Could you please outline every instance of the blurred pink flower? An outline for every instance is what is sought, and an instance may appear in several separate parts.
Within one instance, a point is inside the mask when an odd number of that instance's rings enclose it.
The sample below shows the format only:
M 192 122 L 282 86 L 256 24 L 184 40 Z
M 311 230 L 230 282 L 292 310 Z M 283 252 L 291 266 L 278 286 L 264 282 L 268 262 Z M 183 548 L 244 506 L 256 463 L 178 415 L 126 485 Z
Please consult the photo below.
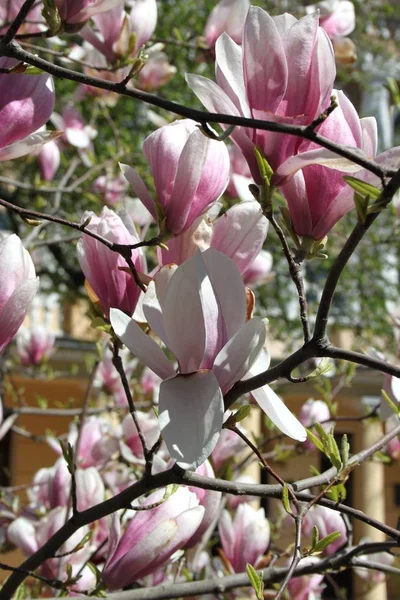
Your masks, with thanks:
M 35 326 L 31 329 L 21 329 L 17 337 L 17 354 L 22 365 L 26 367 L 31 366 L 37 366 L 43 361 L 47 360 L 55 352 L 55 335 L 41 326 Z
M 209 16 L 205 28 L 205 39 L 208 46 L 213 47 L 217 39 L 222 33 L 226 32 L 236 43 L 240 44 L 242 40 L 242 35 L 246 18 L 250 5 L 250 0 L 220 0 L 215 6 Z

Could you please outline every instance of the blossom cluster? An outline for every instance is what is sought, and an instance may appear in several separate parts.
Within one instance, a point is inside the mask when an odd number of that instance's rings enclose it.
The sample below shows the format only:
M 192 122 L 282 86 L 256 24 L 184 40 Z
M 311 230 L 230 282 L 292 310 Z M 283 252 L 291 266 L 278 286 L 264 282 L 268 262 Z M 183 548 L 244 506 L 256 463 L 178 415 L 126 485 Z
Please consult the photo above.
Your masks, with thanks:
M 215 61 L 215 81 L 200 74 L 186 73 L 187 84 L 209 112 L 257 120 L 258 127 L 238 125 L 217 136 L 206 124 L 184 119 L 163 123 L 142 142 L 147 171 L 128 156 L 121 161 L 118 173 L 102 171 L 90 190 L 105 204 L 99 214 L 89 209 L 82 213 L 76 255 L 91 307 L 94 327 L 104 332 L 101 359 L 94 372 L 93 389 L 113 398 L 100 416 L 87 416 L 59 441 L 48 435 L 47 442 L 58 455 L 52 467 L 38 470 L 28 491 L 28 503 L 22 508 L 11 498 L 1 499 L 0 538 L 3 548 L 18 547 L 27 558 L 36 552 L 77 512 L 83 512 L 122 492 L 150 473 L 162 473 L 174 465 L 210 478 L 221 475 L 240 481 L 249 477 L 237 459 L 246 449 L 251 435 L 237 416 L 257 404 L 281 437 L 288 436 L 300 452 L 315 451 L 305 429 L 318 423 L 329 434 L 333 419 L 326 402 L 309 400 L 296 417 L 271 385 L 258 383 L 271 366 L 268 320 L 256 302 L 256 291 L 273 277 L 272 260 L 266 240 L 275 198 L 284 205 L 284 229 L 293 241 L 297 265 L 316 256 L 336 223 L 355 207 L 354 190 L 344 178 L 347 173 L 373 188 L 382 184 L 376 175 L 331 150 L 336 144 L 361 159 L 394 168 L 399 167 L 400 147 L 378 154 L 377 126 L 374 117 L 361 117 L 345 92 L 335 89 L 336 53 L 354 27 L 354 7 L 350 1 L 322 2 L 309 8 L 299 20 L 290 14 L 273 16 L 246 0 L 220 0 L 209 16 L 202 41 Z M 62 582 L 71 594 L 114 591 L 135 583 L 154 585 L 184 580 L 179 562 L 184 552 L 194 578 L 244 572 L 248 563 L 256 568 L 272 560 L 273 531 L 264 511 L 251 497 L 223 498 L 219 491 L 184 486 L 161 488 L 116 512 L 76 531 L 55 555 L 40 566 L 40 577 Z M 19 33 L 75 34 L 82 42 L 70 53 L 86 74 L 149 91 L 162 87 L 176 72 L 160 45 L 151 42 L 158 21 L 156 0 L 55 0 L 46 2 L 42 12 L 35 3 Z M 107 92 L 85 85 L 55 113 L 55 89 L 51 75 L 33 72 L 24 64 L 2 56 L 0 60 L 0 161 L 10 161 L 29 154 L 37 155 L 42 179 L 51 182 L 60 166 L 64 147 L 73 147 L 88 169 L 95 159 L 97 128 L 76 108 L 76 100 L 97 96 L 103 108 L 118 101 Z M 11 344 L 29 311 L 39 285 L 34 262 L 18 236 L 12 233 L 0 241 L 0 354 Z M 349 540 L 345 522 L 337 512 L 315 505 L 304 520 L 304 535 L 324 537 L 339 531 L 339 538 L 323 550 L 326 557 L 341 551 Z M 16 349 L 21 366 L 29 369 L 42 365 L 54 352 L 55 337 L 35 324 L 17 336 Z M 287 590 L 294 599 L 318 598 L 323 589 L 322 574 L 290 580 Z M 253 388 L 233 409 L 229 399 L 244 382 L 255 377 Z M 0 23 L 14 19 L 23 2 L 8 5 L 0 0 Z M 303 136 L 268 130 L 267 123 L 302 127 Z M 14 417 L 4 419 L 0 402 L 0 440 L 14 424 Z M 397 437 L 386 448 L 392 460 L 400 456 Z M 218 559 L 203 551 L 210 539 L 219 552 Z M 398 379 L 388 381 L 391 395 L 396 396 Z M 135 409 L 138 400 L 147 399 L 148 411 Z M 388 432 L 399 422 L 393 415 L 387 421 Z

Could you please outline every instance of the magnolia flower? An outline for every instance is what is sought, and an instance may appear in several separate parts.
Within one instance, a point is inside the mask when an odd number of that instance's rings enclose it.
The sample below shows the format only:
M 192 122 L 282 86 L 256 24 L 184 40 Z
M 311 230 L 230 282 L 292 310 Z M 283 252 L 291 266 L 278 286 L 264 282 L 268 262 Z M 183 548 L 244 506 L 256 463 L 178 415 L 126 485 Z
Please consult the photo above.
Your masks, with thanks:
M 386 450 L 388 454 L 392 460 L 400 460 L 400 436 L 395 436 L 386 446 Z M 389 433 L 393 429 L 399 424 L 399 418 L 395 415 L 392 414 L 386 421 L 385 426 L 386 433 Z
M 55 97 L 53 79 L 48 75 L 26 75 L 18 73 L 0 73 L 0 121 L 2 125 L 0 129 L 0 161 L 4 161 L 17 158 L 30 153 L 39 148 L 44 144 L 60 134 L 58 132 L 38 131 L 50 117 L 54 107 Z M 16 60 L 0 57 L 0 68 L 10 68 L 18 64 Z
M 322 596 L 321 594 L 325 587 L 322 583 L 324 577 L 325 576 L 317 573 L 312 575 L 307 575 L 299 577 L 291 578 L 288 584 L 288 590 L 291 600 L 321 600 Z M 299 566 L 304 566 L 319 562 L 319 559 L 311 557 L 301 559 Z
M 303 522 L 303 531 L 305 536 L 311 536 L 314 526 L 317 527 L 319 534 L 319 539 L 321 539 L 332 533 L 337 531 L 340 533 L 340 537 L 332 543 L 327 546 L 324 551 L 324 556 L 330 556 L 334 554 L 347 543 L 347 531 L 345 523 L 340 513 L 329 508 L 316 505 L 307 514 Z
M 330 418 L 330 412 L 326 403 L 320 400 L 308 399 L 303 405 L 299 414 L 299 421 L 307 428 L 316 423 L 321 423 L 323 428 L 328 432 L 331 428 L 331 423 L 326 421 Z M 314 450 L 315 448 L 314 444 L 307 438 L 304 445 L 309 450 Z
M 205 28 L 205 39 L 208 46 L 212 47 L 220 35 L 225 31 L 237 44 L 241 43 L 243 29 L 250 4 L 250 0 L 220 0 L 213 9 L 208 18 Z
M 141 47 L 149 41 L 153 34 L 157 23 L 157 5 L 156 0 L 134 0 L 131 4 L 130 19 L 132 30 L 136 36 L 135 43 L 135 48 L 134 52 L 137 53 Z
M 93 183 L 93 188 L 95 192 L 99 194 L 103 202 L 113 205 L 122 200 L 128 185 L 126 180 L 121 173 L 115 177 L 104 175 L 98 177 Z
M 228 182 L 229 172 L 229 158 L 226 146 L 222 143 L 204 136 L 193 121 L 181 120 L 162 127 L 147 137 L 143 145 L 143 150 L 151 169 L 157 193 L 157 203 L 152 199 L 140 175 L 133 168 L 121 164 L 124 175 L 133 187 L 137 195 L 155 219 L 161 223 L 165 219 L 165 229 L 176 236 L 190 227 L 196 218 L 207 211 L 223 193 Z
M 225 192 L 234 198 L 239 198 L 242 200 L 254 200 L 254 196 L 251 193 L 248 188 L 253 181 L 248 164 L 243 154 L 237 146 L 231 145 L 230 144 L 229 149 L 230 162 L 231 166 L 230 180 Z
M 223 395 L 238 381 L 266 370 L 271 359 L 264 349 L 266 334 L 265 321 L 258 317 L 247 320 L 246 291 L 239 272 L 232 260 L 210 247 L 203 253 L 199 252 L 179 267 L 166 266 L 159 271 L 148 287 L 144 298 L 143 309 L 148 324 L 177 358 L 178 371 L 152 338 L 146 335 L 137 323 L 119 310 L 111 309 L 110 314 L 111 323 L 116 334 L 139 359 L 162 378 L 159 399 L 159 416 L 160 428 L 170 454 L 183 467 L 197 468 L 211 454 L 221 433 L 224 413 Z M 306 437 L 305 430 L 270 387 L 266 386 L 252 392 L 255 399 L 279 429 L 293 438 L 304 441 Z
M 218 38 L 216 45 L 216 83 L 201 76 L 187 75 L 187 81 L 208 111 L 298 125 L 308 125 L 326 109 L 329 104 L 336 71 L 332 45 L 324 30 L 318 27 L 318 13 L 308 15 L 299 20 L 288 14 L 272 17 L 260 8 L 251 6 L 246 18 L 241 48 L 226 32 Z M 254 181 L 262 183 L 254 153 L 254 147 L 258 146 L 274 170 L 289 157 L 296 153 L 301 140 L 292 136 L 236 126 L 230 137 L 243 153 L 249 165 Z
M 265 516 L 263 507 L 257 510 L 253 508 L 248 504 L 240 504 L 237 509 L 233 521 L 229 512 L 224 510 L 218 525 L 218 528 L 224 553 L 231 565 L 234 572 L 239 573 L 245 571 L 247 563 L 256 566 L 258 560 L 267 550 L 270 540 L 270 526 L 268 521 Z
M 87 20 L 95 15 L 109 10 L 121 2 L 121 0 L 54 0 L 55 6 L 58 11 L 59 16 L 67 31 L 73 32 L 79 30 Z
M 342 158 L 330 150 L 321 148 L 309 142 L 301 143 L 297 153 L 280 166 L 273 177 L 273 183 L 279 186 L 287 201 L 293 228 L 296 234 L 302 236 L 309 236 L 316 240 L 322 239 L 343 215 L 354 207 L 354 190 L 343 181 L 343 173 L 350 173 L 356 177 L 374 185 L 381 185 L 378 177 L 360 167 L 348 159 Z M 319 128 L 319 133 L 344 145 L 357 149 L 358 153 L 378 163 L 395 169 L 400 166 L 400 146 L 390 149 L 377 156 L 377 127 L 375 118 L 369 117 L 360 119 L 355 108 L 342 91 L 335 91 L 338 106 Z
M 119 516 L 115 512 L 112 516 L 109 553 L 103 572 L 103 580 L 109 590 L 121 589 L 155 571 L 168 560 L 175 551 L 183 547 L 193 535 L 199 526 L 204 514 L 204 508 L 200 506 L 196 495 L 184 487 L 180 488 L 157 507 L 137 512 L 130 522 L 125 532 L 121 538 Z M 166 490 L 160 489 L 148 496 L 141 506 L 144 507 L 161 502 Z
M 18 15 L 25 1 L 26 0 L 0 0 L 0 34 L 4 35 L 10 25 Z M 42 21 L 41 13 L 42 7 L 40 3 L 35 3 L 30 9 L 26 18 L 18 30 L 18 34 L 27 33 L 32 33 L 40 31 L 42 25 L 38 25 L 40 21 Z
M 42 179 L 46 181 L 51 181 L 59 167 L 60 163 L 60 150 L 58 145 L 56 141 L 52 140 L 45 144 L 40 150 L 38 155 L 39 167 Z
M 212 453 L 212 462 L 216 471 L 217 471 L 223 466 L 225 462 L 240 455 L 243 452 L 248 449 L 246 442 L 238 435 L 233 431 L 229 429 L 223 429 L 216 445 Z M 239 423 L 238 426 L 245 435 L 247 433 Z
M 122 430 L 125 441 L 120 443 L 121 448 L 121 452 L 125 459 L 131 462 L 138 462 L 144 464 L 143 449 L 139 434 L 131 415 L 127 414 L 122 422 Z M 141 431 L 150 449 L 156 443 L 160 436 L 160 431 L 158 421 L 154 413 L 150 412 L 136 411 L 136 415 L 139 422 Z
M 67 572 L 67 564 L 71 565 L 72 577 L 76 576 L 82 571 L 82 577 L 72 586 L 71 591 L 86 591 L 95 587 L 96 579 L 90 568 L 84 566 L 89 559 L 92 552 L 90 545 L 86 543 L 81 549 L 76 549 L 85 536 L 89 534 L 89 526 L 84 526 L 73 533 L 59 549 L 60 558 L 50 558 L 41 565 L 40 571 L 43 576 L 51 580 L 60 579 L 64 582 L 69 578 Z M 51 511 L 39 521 L 35 522 L 23 517 L 17 518 L 8 528 L 7 535 L 10 542 L 20 549 L 25 556 L 30 556 L 40 548 L 61 529 L 67 519 L 67 509 L 63 507 L 57 507 Z
M 172 263 L 179 265 L 192 256 L 199 250 L 203 251 L 211 246 L 232 259 L 235 263 L 241 275 L 245 277 L 260 252 L 267 235 L 268 227 L 268 222 L 259 203 L 253 199 L 252 201 L 239 203 L 231 207 L 220 217 L 212 222 L 208 215 L 198 218 L 189 229 L 168 241 L 168 250 L 158 249 L 159 264 L 164 265 Z
M 84 234 L 77 244 L 78 259 L 83 272 L 92 289 L 97 296 L 107 318 L 111 307 L 118 308 L 130 315 L 134 312 L 141 292 L 140 288 L 135 282 L 132 274 L 126 272 L 127 264 L 120 254 L 111 250 L 91 236 Z M 89 224 L 85 228 L 104 237 L 111 242 L 123 244 L 134 244 L 140 241 L 132 224 L 129 230 L 120 217 L 113 211 L 104 206 L 99 218 L 93 212 L 85 212 L 82 217 L 82 224 L 90 218 Z M 139 249 L 132 250 L 131 257 L 138 272 L 144 272 L 146 267 L 143 252 Z
M 47 360 L 55 350 L 55 335 L 41 326 L 37 326 L 29 330 L 24 329 L 17 335 L 17 354 L 22 365 L 26 367 L 39 365 L 43 360 Z
M 158 44 L 145 51 L 148 57 L 145 64 L 137 76 L 137 83 L 138 87 L 146 91 L 153 91 L 158 89 L 169 81 L 177 72 L 177 68 L 169 63 L 167 55 L 161 51 Z
M 18 331 L 29 309 L 38 288 L 39 281 L 36 275 L 32 259 L 19 238 L 14 234 L 5 238 L 0 244 L 0 353 L 2 353 Z
M 354 570 L 358 576 L 373 586 L 377 585 L 385 580 L 386 576 L 384 572 L 361 567 L 355 567 Z M 360 555 L 357 557 L 359 561 L 372 562 L 379 563 L 390 566 L 395 562 L 395 557 L 388 552 L 379 552 L 365 555 Z M 371 541 L 369 538 L 362 538 L 359 542 L 360 545 Z
M 331 38 L 348 36 L 355 29 L 355 12 L 353 3 L 348 0 L 324 0 L 319 3 L 307 6 L 306 9 L 306 13 L 312 13 L 317 10 L 319 10 L 320 18 L 320 25 Z
M 96 130 L 92 127 L 85 124 L 82 116 L 76 108 L 70 102 L 63 110 L 61 115 L 54 113 L 51 118 L 52 121 L 58 129 L 64 131 L 63 140 L 66 142 L 79 149 L 87 149 L 90 145 L 92 140 L 97 134 Z
M 207 490 L 192 486 L 188 488 L 197 495 L 200 506 L 204 506 L 205 512 L 201 524 L 186 545 L 187 548 L 191 548 L 201 540 L 212 524 L 215 526 L 215 520 L 218 514 L 222 499 L 222 493 L 212 490 Z M 197 474 L 211 478 L 216 477 L 209 461 L 205 461 L 196 471 Z

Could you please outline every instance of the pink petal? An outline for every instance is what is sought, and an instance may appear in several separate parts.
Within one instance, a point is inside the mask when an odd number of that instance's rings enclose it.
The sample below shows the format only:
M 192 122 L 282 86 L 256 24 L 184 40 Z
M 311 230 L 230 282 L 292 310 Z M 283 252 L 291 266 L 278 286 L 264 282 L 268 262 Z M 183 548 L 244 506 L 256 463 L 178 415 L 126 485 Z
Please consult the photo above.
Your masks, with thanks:
M 156 213 L 154 200 L 151 197 L 145 184 L 140 176 L 135 169 L 132 168 L 127 165 L 120 163 L 120 167 L 122 172 L 126 179 L 132 186 L 136 194 L 155 220 L 157 221 L 157 217 Z
M 285 93 L 288 81 L 288 68 L 283 44 L 273 19 L 262 8 L 252 6 L 249 10 L 245 26 L 243 41 L 243 67 L 248 100 L 252 108 L 264 111 L 275 112 Z

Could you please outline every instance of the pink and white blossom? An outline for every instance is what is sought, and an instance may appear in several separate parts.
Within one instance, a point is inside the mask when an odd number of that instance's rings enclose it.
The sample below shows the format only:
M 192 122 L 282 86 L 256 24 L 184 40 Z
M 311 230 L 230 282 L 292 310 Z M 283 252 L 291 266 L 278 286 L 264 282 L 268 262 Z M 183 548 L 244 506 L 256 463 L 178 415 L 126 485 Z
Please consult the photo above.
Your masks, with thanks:
M 175 551 L 183 547 L 193 535 L 201 523 L 204 513 L 204 508 L 200 506 L 196 495 L 187 488 L 181 487 L 157 507 L 147 510 L 137 512 L 130 522 L 122 536 L 120 522 L 118 514 L 113 513 L 110 534 L 110 541 L 109 554 L 103 572 L 103 578 L 107 588 L 111 590 L 120 589 L 154 572 L 170 558 Z M 141 506 L 145 507 L 163 501 L 165 490 L 161 489 L 148 496 Z
M 347 36 L 355 29 L 355 11 L 353 2 L 346 0 L 323 0 L 316 4 L 310 5 L 306 7 L 307 14 L 319 10 L 320 18 L 320 25 L 326 32 L 330 38 L 342 37 Z
M 121 3 L 121 0 L 55 0 L 55 5 L 58 11 L 60 18 L 67 30 L 76 31 L 90 18 L 97 14 L 107 11 Z
M 13 234 L 0 241 L 0 353 L 2 353 L 17 333 L 30 307 L 32 301 L 38 289 L 39 281 L 36 275 L 33 261 L 17 235 Z
M 0 87 L 1 91 L 0 102 L 0 161 L 11 160 L 33 152 L 49 141 L 58 136 L 59 132 L 39 131 L 51 116 L 54 107 L 55 97 L 53 79 L 48 75 L 26 75 L 19 73 L 0 73 Z M 19 63 L 13 59 L 0 57 L 0 68 L 11 68 Z
M 111 323 L 116 334 L 139 359 L 162 378 L 159 400 L 159 421 L 163 437 L 170 454 L 181 466 L 195 468 L 202 464 L 214 449 L 221 432 L 224 414 L 223 395 L 239 380 L 267 370 L 271 358 L 264 349 L 266 332 L 264 319 L 257 317 L 247 321 L 246 291 L 239 272 L 232 260 L 211 247 L 202 253 L 198 252 L 179 267 L 167 266 L 161 269 L 149 284 L 143 301 L 143 311 L 149 325 L 174 355 L 178 363 L 178 372 L 153 339 L 146 335 L 137 323 L 119 310 L 112 309 L 110 313 Z M 303 441 L 307 438 L 303 427 L 268 385 L 251 392 L 254 398 L 278 428 L 291 437 Z
M 233 572 L 238 573 L 244 572 L 248 563 L 256 568 L 257 562 L 266 551 L 270 542 L 270 526 L 263 508 L 257 510 L 248 504 L 239 504 L 233 520 L 228 510 L 224 510 L 220 519 L 218 526 L 222 546 L 224 553 L 232 568 Z
M 216 83 L 198 75 L 188 75 L 187 80 L 191 88 L 209 111 L 296 125 L 308 125 L 326 109 L 329 103 L 336 72 L 332 45 L 325 31 L 320 27 L 317 13 L 306 16 L 299 20 L 288 14 L 272 17 L 260 8 L 251 6 L 246 19 L 241 47 L 227 34 L 223 33 L 216 42 Z M 301 140 L 292 136 L 237 126 L 229 137 L 240 148 L 248 163 L 255 183 L 262 183 L 254 154 L 254 147 L 258 146 L 274 170 L 288 158 L 296 153 Z
M 55 352 L 55 335 L 42 326 L 34 326 L 31 330 L 25 329 L 21 330 L 17 337 L 17 354 L 22 366 L 37 366 L 43 361 L 48 359 Z
M 205 39 L 208 46 L 213 47 L 217 39 L 222 33 L 226 32 L 236 43 L 240 44 L 242 39 L 242 35 L 246 18 L 250 5 L 250 0 L 220 0 L 215 6 L 209 16 L 205 28 Z
M 39 167 L 42 179 L 46 181 L 50 181 L 53 180 L 54 176 L 58 169 L 60 164 L 60 150 L 58 145 L 55 140 L 51 140 L 42 147 L 39 152 L 38 157 Z
M 347 531 L 345 523 L 339 512 L 326 507 L 317 505 L 311 508 L 308 512 L 303 522 L 303 531 L 305 536 L 312 536 L 313 528 L 317 527 L 319 534 L 319 539 L 321 539 L 332 533 L 337 531 L 340 533 L 340 537 L 324 549 L 323 554 L 326 556 L 331 556 L 334 554 L 347 543 Z
M 85 233 L 78 243 L 77 250 L 79 263 L 86 278 L 98 298 L 107 318 L 111 307 L 118 308 L 130 316 L 134 312 L 141 292 L 140 288 L 135 282 L 132 274 L 125 271 L 127 264 L 120 254 L 109 249 L 102 243 Z M 129 230 L 120 217 L 113 211 L 104 206 L 99 218 L 93 212 L 85 212 L 82 217 L 82 223 L 90 219 L 87 229 L 100 235 L 110 242 L 122 244 L 134 244 L 140 241 L 132 224 Z M 131 258 L 138 272 L 144 272 L 146 268 L 144 256 L 141 249 L 131 251 Z
M 308 399 L 301 408 L 299 414 L 299 420 L 304 426 L 308 428 L 316 423 L 320 423 L 325 430 L 325 431 L 329 432 L 331 428 L 331 423 L 327 421 L 330 417 L 330 412 L 326 403 L 321 400 Z M 315 448 L 314 444 L 307 438 L 304 445 L 309 450 L 314 450 Z
M 161 127 L 145 139 L 143 146 L 143 151 L 149 163 L 157 194 L 156 202 L 151 196 L 140 175 L 132 168 L 125 165 L 121 165 L 124 174 L 137 195 L 156 221 L 171 234 L 177 235 L 189 228 L 197 217 L 206 212 L 223 193 L 228 182 L 229 172 L 229 158 L 227 149 L 224 144 L 203 135 L 194 121 L 183 120 Z

